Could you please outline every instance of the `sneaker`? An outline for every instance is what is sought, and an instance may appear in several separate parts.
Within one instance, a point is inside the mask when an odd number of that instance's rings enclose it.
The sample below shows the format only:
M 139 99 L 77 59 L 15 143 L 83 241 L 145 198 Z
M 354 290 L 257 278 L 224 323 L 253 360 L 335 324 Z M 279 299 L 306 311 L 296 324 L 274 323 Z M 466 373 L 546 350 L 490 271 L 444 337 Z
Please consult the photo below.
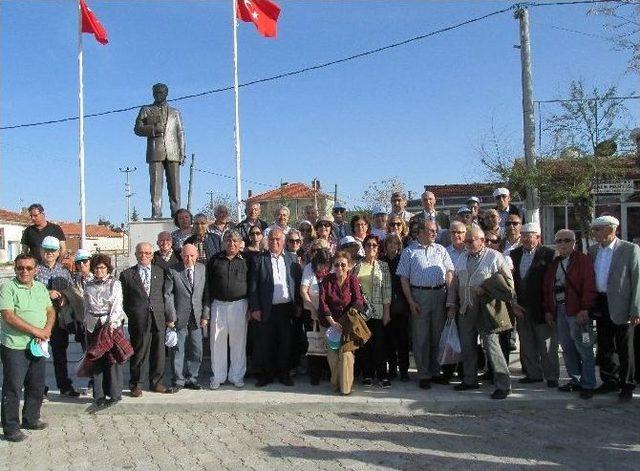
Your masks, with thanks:
M 371 387 L 373 383 L 373 382 L 371 378 L 365 378 L 362 382 L 363 386 Z
M 242 380 L 238 380 L 240 381 L 233 382 L 234 387 L 239 388 L 243 388 L 245 385 L 243 381 Z
M 379 386 L 382 388 L 386 389 L 391 387 L 391 383 L 389 379 L 384 379 L 379 382 Z
M 211 380 L 210 385 L 210 389 L 213 390 L 217 390 L 219 389 L 221 385 L 220 382 L 213 380 Z

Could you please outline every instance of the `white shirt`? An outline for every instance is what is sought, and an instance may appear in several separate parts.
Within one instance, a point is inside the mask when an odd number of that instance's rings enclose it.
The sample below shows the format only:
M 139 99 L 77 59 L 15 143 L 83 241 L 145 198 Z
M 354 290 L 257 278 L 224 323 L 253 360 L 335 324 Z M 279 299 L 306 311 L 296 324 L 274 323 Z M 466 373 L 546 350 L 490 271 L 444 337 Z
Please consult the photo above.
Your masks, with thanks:
M 288 289 L 287 278 L 287 270 L 283 253 L 277 256 L 271 252 L 270 257 L 272 267 L 274 288 L 272 302 L 273 305 L 287 303 L 291 301 Z
M 613 253 L 618 241 L 617 236 L 607 247 L 600 246 L 598 249 L 594 266 L 596 278 L 596 290 L 601 293 L 606 293 L 609 274 Z
M 304 268 L 302 276 L 301 285 L 308 288 L 308 293 L 312 306 L 317 310 L 319 306 L 319 302 L 320 290 L 318 281 L 316 276 L 313 270 L 311 263 L 308 263 Z

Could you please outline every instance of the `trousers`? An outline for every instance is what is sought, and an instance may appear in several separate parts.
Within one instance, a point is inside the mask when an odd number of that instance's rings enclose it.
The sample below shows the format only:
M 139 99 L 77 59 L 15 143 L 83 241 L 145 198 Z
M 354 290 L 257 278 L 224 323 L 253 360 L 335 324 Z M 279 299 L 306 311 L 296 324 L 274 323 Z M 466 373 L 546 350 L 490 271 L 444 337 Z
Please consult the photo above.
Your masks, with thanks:
M 203 354 L 202 337 L 202 330 L 198 328 L 191 330 L 186 326 L 176 330 L 178 341 L 176 347 L 170 349 L 172 377 L 172 385 L 182 387 L 187 383 L 198 383 L 198 376 Z
M 180 189 L 179 170 L 180 166 L 179 162 L 167 161 L 163 161 L 149 162 L 150 189 L 152 208 L 152 218 L 162 218 L 163 174 L 166 174 L 167 184 L 171 214 L 172 216 L 180 207 Z
M 520 354 L 523 371 L 526 371 L 526 376 L 532 379 L 537 380 L 545 379 L 557 381 L 559 377 L 558 339 L 556 328 L 552 327 L 545 323 L 538 323 L 531 319 L 527 312 L 524 317 L 517 320 L 517 329 L 520 342 Z
M 342 394 L 349 394 L 351 393 L 354 380 L 354 360 L 355 358 L 353 352 L 336 352 L 329 348 L 327 358 L 331 372 L 331 384 L 335 389 L 339 389 Z
M 213 361 L 213 375 L 212 380 L 221 384 L 228 379 L 235 384 L 242 381 L 247 370 L 246 359 L 247 321 L 246 317 L 248 305 L 246 298 L 238 301 L 228 302 L 214 300 L 211 306 L 210 344 Z
M 418 379 L 429 379 L 440 375 L 440 366 L 438 360 L 438 352 L 440 336 L 444 326 L 445 290 L 424 290 L 412 288 L 412 297 L 420 305 L 420 313 L 416 315 L 411 314 L 411 322 L 414 357 L 418 373 Z

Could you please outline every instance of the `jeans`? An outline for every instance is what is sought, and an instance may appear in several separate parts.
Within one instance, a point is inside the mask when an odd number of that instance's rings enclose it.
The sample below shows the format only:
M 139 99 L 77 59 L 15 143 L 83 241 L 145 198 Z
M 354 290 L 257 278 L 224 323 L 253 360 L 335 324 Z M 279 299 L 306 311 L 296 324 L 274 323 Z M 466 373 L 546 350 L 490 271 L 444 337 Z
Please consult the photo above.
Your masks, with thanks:
M 24 386 L 24 403 L 22 411 L 22 423 L 35 424 L 39 419 L 45 384 L 45 369 L 46 361 L 44 357 L 36 358 L 27 350 L 18 350 L 7 348 L 3 344 L 0 348 L 0 357 L 3 367 L 3 376 L 1 406 L 1 421 L 3 429 L 5 435 L 10 435 L 17 432 L 20 427 L 19 414 L 20 394 Z
M 387 379 L 387 371 L 385 358 L 383 324 L 382 319 L 369 319 L 366 323 L 372 334 L 370 338 L 365 345 L 356 351 L 356 357 L 360 356 L 361 362 L 362 373 L 364 379 L 372 379 L 376 378 L 380 381 Z
M 588 320 L 586 325 L 581 325 L 576 321 L 576 317 L 567 315 L 565 304 L 558 304 L 556 311 L 558 336 L 562 349 L 566 369 L 572 383 L 579 384 L 584 389 L 594 389 L 596 385 L 595 368 L 595 359 L 593 350 L 594 340 L 592 320 Z

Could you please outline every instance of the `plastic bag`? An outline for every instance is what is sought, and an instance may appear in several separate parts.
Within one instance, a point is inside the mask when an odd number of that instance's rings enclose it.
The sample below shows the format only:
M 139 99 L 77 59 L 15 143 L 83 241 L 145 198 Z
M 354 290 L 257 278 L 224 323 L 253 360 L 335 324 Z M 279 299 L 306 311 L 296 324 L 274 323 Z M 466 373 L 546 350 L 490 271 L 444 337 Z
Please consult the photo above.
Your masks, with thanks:
M 454 318 L 448 318 L 445 325 L 440 338 L 438 360 L 440 365 L 453 364 L 460 362 L 462 357 L 461 352 L 461 346 L 456 322 Z

